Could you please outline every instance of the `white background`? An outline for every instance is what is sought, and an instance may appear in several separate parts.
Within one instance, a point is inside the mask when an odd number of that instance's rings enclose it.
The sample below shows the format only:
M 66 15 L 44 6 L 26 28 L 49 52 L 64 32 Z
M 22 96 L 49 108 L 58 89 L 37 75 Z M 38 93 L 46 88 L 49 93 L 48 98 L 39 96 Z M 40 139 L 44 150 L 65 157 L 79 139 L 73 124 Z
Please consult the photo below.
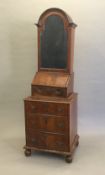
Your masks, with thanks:
M 73 20 L 78 26 L 76 29 L 75 42 L 74 72 L 75 73 L 74 88 L 75 92 L 78 92 L 78 103 L 79 133 L 81 137 L 81 144 L 87 145 L 86 138 L 87 137 L 95 136 L 98 144 L 105 144 L 104 140 L 105 138 L 105 1 L 103 0 L 34 0 L 0 0 L 0 107 L 1 133 L 2 146 L 0 150 L 2 151 L 3 148 L 7 149 L 9 147 L 11 150 L 15 140 L 16 151 L 14 148 L 14 154 L 18 150 L 19 151 L 24 143 L 24 123 L 23 98 L 31 94 L 31 82 L 35 73 L 37 70 L 37 30 L 35 25 L 34 27 L 34 23 L 37 23 L 38 19 L 42 12 L 48 8 L 54 7 L 61 8 L 71 16 Z M 10 153 L 6 158 L 5 150 L 3 154 L 4 159 L 0 160 L 6 162 L 7 158 L 15 161 Z M 92 143 L 92 149 L 94 150 L 95 143 L 92 138 L 88 143 Z M 82 152 L 82 146 L 80 147 L 82 156 L 85 155 L 85 160 L 86 156 L 86 151 Z M 96 157 L 99 152 L 103 148 L 96 148 Z M 89 168 L 93 165 L 96 158 L 94 153 L 93 158 L 93 164 L 90 164 Z M 92 175 L 97 173 L 99 174 L 97 169 L 92 171 Z M 17 153 L 17 158 L 19 153 L 21 156 L 23 153 L 22 151 Z M 6 138 L 12 138 L 10 144 L 9 143 L 10 139 L 7 141 Z M 16 140 L 17 137 L 22 139 L 20 141 Z M 7 145 L 2 141 L 6 139 L 6 141 Z M 78 161 L 81 160 L 78 154 Z M 76 174 L 75 170 L 73 170 L 72 173 Z M 101 160 L 97 163 L 101 165 Z M 17 174 L 14 169 L 13 173 Z M 82 169 L 80 169 L 80 173 L 82 173 Z M 102 157 L 104 152 L 101 152 Z M 101 173 L 104 174 L 104 169 Z M 102 158 L 99 153 L 100 159 Z M 12 137 L 14 134 L 14 140 Z M 81 162 L 81 168 L 83 163 Z M 70 174 L 67 171 L 66 174 Z M 89 157 L 89 151 L 88 154 L 88 159 Z M 17 142 L 21 144 L 16 144 Z M 102 140 L 100 141 L 101 136 Z M 91 150 L 90 154 L 92 154 Z M 39 170 L 39 174 L 41 173 Z

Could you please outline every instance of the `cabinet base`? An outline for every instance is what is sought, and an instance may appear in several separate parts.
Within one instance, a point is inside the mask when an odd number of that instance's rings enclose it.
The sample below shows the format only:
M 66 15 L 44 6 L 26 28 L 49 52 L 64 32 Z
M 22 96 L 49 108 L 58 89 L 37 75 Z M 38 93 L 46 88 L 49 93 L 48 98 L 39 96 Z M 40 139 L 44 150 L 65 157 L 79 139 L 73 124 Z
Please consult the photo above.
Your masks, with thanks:
M 46 150 L 48 149 L 44 150 L 46 149 L 41 149 L 34 147 L 24 146 L 25 152 L 24 150 L 25 156 L 29 157 L 30 155 L 31 157 L 31 152 L 34 151 L 39 151 L 52 153 L 64 155 L 65 157 L 65 161 L 68 163 L 72 163 L 73 155 L 76 148 L 79 144 L 79 136 L 77 135 L 74 140 L 74 142 L 72 146 L 72 148 L 70 152 L 64 152 L 52 150 Z

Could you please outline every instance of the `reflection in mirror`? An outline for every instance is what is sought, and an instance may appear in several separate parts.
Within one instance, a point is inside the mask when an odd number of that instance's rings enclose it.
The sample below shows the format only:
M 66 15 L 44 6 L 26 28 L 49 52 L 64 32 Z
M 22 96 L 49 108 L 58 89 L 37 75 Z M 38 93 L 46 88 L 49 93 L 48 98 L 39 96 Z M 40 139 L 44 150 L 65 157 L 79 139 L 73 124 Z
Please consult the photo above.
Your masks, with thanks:
M 40 39 L 41 43 L 40 47 L 41 68 L 49 68 L 62 69 L 66 69 L 67 67 L 67 32 L 64 28 L 64 24 L 62 20 L 59 16 L 53 15 L 48 17 L 45 23 L 44 29 L 40 34 Z

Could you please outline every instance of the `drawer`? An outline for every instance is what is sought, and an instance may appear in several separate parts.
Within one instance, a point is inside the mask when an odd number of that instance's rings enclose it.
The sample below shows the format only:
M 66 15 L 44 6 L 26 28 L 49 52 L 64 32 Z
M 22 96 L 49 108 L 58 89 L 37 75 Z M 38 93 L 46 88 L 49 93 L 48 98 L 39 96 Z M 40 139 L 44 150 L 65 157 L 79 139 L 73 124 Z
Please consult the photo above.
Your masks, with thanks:
M 36 130 L 35 130 L 30 129 L 26 130 L 26 145 L 32 147 L 41 148 L 42 149 L 46 149 L 46 142 L 45 135 L 43 135 L 39 132 Z
M 56 105 L 56 115 L 60 115 L 67 116 L 68 114 L 69 109 L 69 105 L 68 104 L 58 103 L 54 105 Z
M 38 148 L 40 144 L 39 139 L 39 134 L 33 130 L 31 129 L 27 129 L 26 132 L 26 145 L 32 147 L 37 147 Z
M 37 113 L 44 114 L 55 115 L 59 115 L 64 116 L 68 115 L 68 109 L 69 111 L 68 106 L 68 104 L 58 103 L 47 102 L 35 101 L 26 101 L 26 105 L 28 113 L 34 114 Z
M 44 134 L 46 142 L 47 149 L 51 150 L 62 151 L 68 151 L 68 141 L 67 136 L 63 135 L 59 135 L 55 134 L 57 135 L 52 134 L 46 135 L 48 134 Z
M 52 96 L 63 97 L 67 97 L 67 88 L 61 88 L 57 87 L 59 88 L 53 87 L 43 86 L 33 85 L 32 88 L 32 96 L 35 96 L 37 94 L 48 96 Z
M 44 116 L 36 114 L 30 114 L 32 115 L 27 115 L 26 124 L 26 126 L 27 128 L 38 129 L 45 131 L 52 132 L 57 133 L 55 132 L 62 133 L 67 133 L 68 131 L 68 118 L 67 116 L 63 117 L 65 116 L 54 116 L 42 115 Z
M 26 145 L 32 147 L 34 147 L 42 149 L 56 150 L 59 151 L 68 151 L 69 147 L 68 146 L 68 140 L 67 136 L 64 135 L 50 134 L 42 132 L 40 132 L 33 130 L 27 130 L 26 135 L 27 135 L 26 138 Z

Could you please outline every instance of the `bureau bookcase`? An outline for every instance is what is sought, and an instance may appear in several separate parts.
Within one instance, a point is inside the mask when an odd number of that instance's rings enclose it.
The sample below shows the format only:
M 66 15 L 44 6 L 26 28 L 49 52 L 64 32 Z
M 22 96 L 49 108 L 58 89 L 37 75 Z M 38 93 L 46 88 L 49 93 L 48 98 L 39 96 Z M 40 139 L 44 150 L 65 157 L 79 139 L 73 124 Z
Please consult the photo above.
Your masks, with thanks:
M 36 25 L 38 29 L 38 70 L 35 75 L 32 81 L 31 86 L 31 96 L 24 99 L 25 121 L 25 132 L 26 136 L 25 155 L 30 156 L 33 151 L 39 151 L 50 152 L 58 154 L 64 155 L 66 162 L 72 162 L 72 159 L 75 148 L 79 145 L 79 137 L 77 133 L 77 102 L 78 94 L 73 92 L 74 80 L 73 64 L 74 52 L 74 35 L 76 26 L 73 22 L 71 18 L 62 10 L 57 8 L 52 8 L 47 10 L 41 15 L 37 24 Z

